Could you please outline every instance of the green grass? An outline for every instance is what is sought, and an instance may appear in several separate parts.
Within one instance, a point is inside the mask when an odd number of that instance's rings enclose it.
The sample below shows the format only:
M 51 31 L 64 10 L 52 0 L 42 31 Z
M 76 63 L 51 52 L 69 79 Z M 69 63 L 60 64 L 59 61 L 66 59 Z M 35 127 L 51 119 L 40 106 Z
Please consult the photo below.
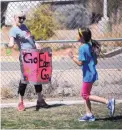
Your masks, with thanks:
M 93 104 L 92 106 L 93 108 L 93 112 L 95 116 L 98 119 L 94 122 L 79 122 L 77 119 L 79 118 L 81 114 L 84 114 L 84 106 L 82 105 L 71 105 L 67 106 L 65 105 L 59 106 L 55 106 L 48 109 L 40 109 L 39 111 L 35 111 L 35 107 L 26 109 L 26 111 L 20 112 L 16 111 L 16 109 L 14 108 L 7 108 L 1 109 L 1 128 L 4 129 L 96 129 L 94 128 L 101 129 L 122 129 L 122 104 L 120 104 L 116 105 L 116 112 L 114 117 L 113 118 L 109 118 L 108 113 L 108 111 L 104 105 L 97 104 Z

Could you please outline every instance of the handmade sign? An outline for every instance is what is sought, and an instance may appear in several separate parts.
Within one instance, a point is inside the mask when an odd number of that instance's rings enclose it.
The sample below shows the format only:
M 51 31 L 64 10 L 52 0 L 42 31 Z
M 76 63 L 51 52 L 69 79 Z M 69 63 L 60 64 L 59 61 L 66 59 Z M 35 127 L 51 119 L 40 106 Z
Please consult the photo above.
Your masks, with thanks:
M 27 82 L 35 84 L 49 83 L 47 82 L 51 81 L 52 67 L 52 50 L 49 48 L 44 48 L 40 50 L 36 49 L 33 49 L 21 50 L 21 68 L 24 81 Z

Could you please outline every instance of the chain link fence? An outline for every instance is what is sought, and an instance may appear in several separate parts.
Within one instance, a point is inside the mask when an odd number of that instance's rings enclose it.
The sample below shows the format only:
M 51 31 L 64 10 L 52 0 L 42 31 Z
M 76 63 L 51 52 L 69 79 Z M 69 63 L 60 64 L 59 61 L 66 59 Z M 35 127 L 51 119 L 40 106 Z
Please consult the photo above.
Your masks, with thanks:
M 43 92 L 46 97 L 57 98 L 62 100 L 67 99 L 76 98 L 76 99 L 80 98 L 79 93 L 81 85 L 82 77 L 82 73 L 80 69 L 77 65 L 72 62 L 67 53 L 70 48 L 74 49 L 76 55 L 77 55 L 77 51 L 80 45 L 77 41 L 77 35 L 78 37 L 77 29 L 80 27 L 89 27 L 91 30 L 93 39 L 99 39 L 102 46 L 103 58 L 99 58 L 98 61 L 97 69 L 99 76 L 99 80 L 95 82 L 92 93 L 101 96 L 108 97 L 113 97 L 121 99 L 122 91 L 122 12 L 122 0 L 50 0 L 42 0 L 38 1 L 2 1 L 1 4 L 1 40 L 1 78 L 2 82 L 1 84 L 2 98 L 12 98 L 18 96 L 17 93 L 18 85 L 20 78 L 20 70 L 18 58 L 19 53 L 17 48 L 15 45 L 14 49 L 8 49 L 3 45 L 8 44 L 9 39 L 8 36 L 8 32 L 12 25 L 12 21 L 14 13 L 19 9 L 25 10 L 27 17 L 25 24 L 27 25 L 35 39 L 42 47 L 51 47 L 53 51 L 52 60 L 53 71 L 52 74 L 52 80 L 50 84 L 43 85 Z M 35 91 L 33 85 L 28 85 L 26 92 L 26 98 L 32 99 L 35 98 Z

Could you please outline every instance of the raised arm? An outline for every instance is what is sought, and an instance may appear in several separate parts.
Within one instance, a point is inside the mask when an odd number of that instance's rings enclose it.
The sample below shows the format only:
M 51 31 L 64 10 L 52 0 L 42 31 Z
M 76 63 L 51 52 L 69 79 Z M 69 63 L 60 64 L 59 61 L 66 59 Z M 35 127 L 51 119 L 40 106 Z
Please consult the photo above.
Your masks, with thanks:
M 83 62 L 78 60 L 77 57 L 74 56 L 72 51 L 70 50 L 68 54 L 71 59 L 79 66 L 82 66 Z
M 73 56 L 72 60 L 78 65 L 81 66 L 83 65 L 83 62 L 78 60 L 77 58 Z

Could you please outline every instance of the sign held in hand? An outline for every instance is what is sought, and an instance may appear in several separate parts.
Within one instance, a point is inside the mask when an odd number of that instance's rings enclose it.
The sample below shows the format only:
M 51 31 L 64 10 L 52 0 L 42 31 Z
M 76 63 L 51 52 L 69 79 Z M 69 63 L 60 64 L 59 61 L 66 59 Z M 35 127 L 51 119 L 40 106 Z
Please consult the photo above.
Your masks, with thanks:
M 24 81 L 27 82 L 35 84 L 40 84 L 47 83 L 51 81 L 52 67 L 52 52 L 51 48 L 47 47 L 49 48 L 44 48 L 40 50 L 36 49 L 33 49 L 21 50 L 21 68 L 23 76 Z

